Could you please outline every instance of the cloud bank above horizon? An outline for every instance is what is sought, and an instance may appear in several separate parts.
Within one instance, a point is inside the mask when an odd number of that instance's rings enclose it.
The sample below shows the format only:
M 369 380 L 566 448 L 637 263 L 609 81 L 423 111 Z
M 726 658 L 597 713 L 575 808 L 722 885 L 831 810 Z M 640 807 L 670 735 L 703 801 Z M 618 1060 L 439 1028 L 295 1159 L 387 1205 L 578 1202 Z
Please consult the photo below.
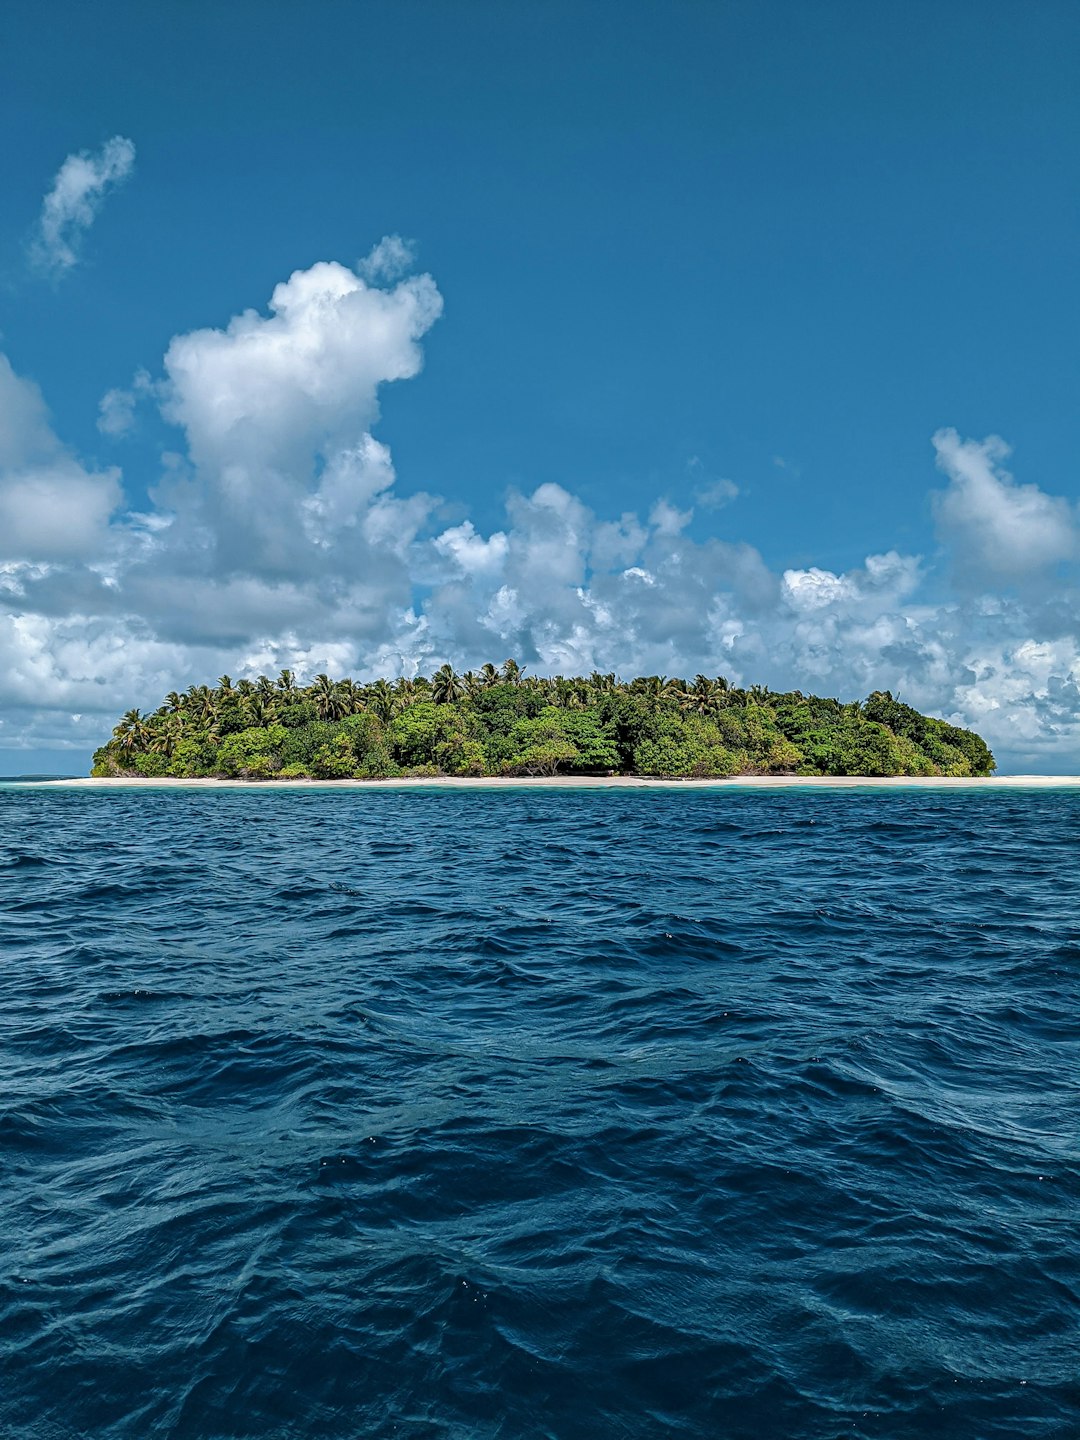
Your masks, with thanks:
M 943 484 L 931 493 L 940 549 L 931 555 L 901 554 L 887 545 L 844 574 L 817 567 L 773 570 L 746 539 L 692 538 L 692 514 L 659 495 L 648 513 L 596 514 L 568 486 L 551 482 L 507 496 L 505 525 L 485 535 L 453 500 L 399 485 L 390 452 L 376 437 L 380 386 L 417 375 L 423 364 L 422 340 L 442 314 L 443 300 L 431 275 L 411 273 L 413 248 L 389 235 L 355 269 L 329 260 L 295 272 L 274 288 L 267 308 L 173 337 L 155 375 L 143 370 L 102 398 L 99 428 L 110 440 L 124 436 L 147 404 L 176 429 L 180 444 L 164 455 L 146 507 L 134 509 L 120 468 L 89 465 L 55 434 L 42 394 L 0 355 L 0 749 L 89 749 L 104 741 L 121 711 L 218 675 L 326 671 L 369 679 L 514 657 L 537 673 L 708 674 L 853 698 L 887 687 L 917 707 L 980 730 L 1007 767 L 1075 768 L 1080 759 L 1077 516 L 1070 502 L 1015 480 L 1005 467 L 1009 448 L 997 436 L 974 442 L 944 428 L 932 440 Z M 54 186 L 56 264 L 71 265 L 104 186 L 130 171 L 129 160 L 79 157 L 86 167 Z M 738 512 L 738 485 L 725 479 L 698 488 L 698 508 L 731 529 Z

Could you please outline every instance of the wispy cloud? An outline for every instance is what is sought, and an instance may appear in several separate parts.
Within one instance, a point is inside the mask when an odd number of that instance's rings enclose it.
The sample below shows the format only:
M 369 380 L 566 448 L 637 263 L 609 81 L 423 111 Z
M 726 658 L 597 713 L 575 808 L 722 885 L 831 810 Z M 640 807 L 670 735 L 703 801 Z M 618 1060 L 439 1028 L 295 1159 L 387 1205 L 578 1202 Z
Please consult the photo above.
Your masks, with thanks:
M 130 388 L 112 388 L 99 401 L 99 413 L 97 427 L 101 433 L 116 438 L 125 435 L 134 427 L 136 405 L 141 397 L 151 394 L 153 390 L 151 378 L 145 369 L 140 368 L 133 378 Z
M 95 220 L 107 191 L 123 182 L 133 171 L 136 151 L 132 140 L 115 135 L 96 152 L 85 151 L 69 155 L 62 164 L 43 203 L 42 211 L 31 247 L 33 260 L 41 270 L 56 277 L 66 274 L 78 261 L 82 242 L 86 232 Z
M 395 233 L 383 237 L 357 266 L 357 271 L 368 283 L 392 282 L 404 275 L 415 263 L 415 245 Z
M 729 478 L 709 476 L 700 458 L 695 455 L 690 457 L 687 466 L 688 473 L 695 482 L 693 496 L 695 503 L 706 509 L 714 510 L 722 508 L 735 500 L 740 494 L 739 486 Z

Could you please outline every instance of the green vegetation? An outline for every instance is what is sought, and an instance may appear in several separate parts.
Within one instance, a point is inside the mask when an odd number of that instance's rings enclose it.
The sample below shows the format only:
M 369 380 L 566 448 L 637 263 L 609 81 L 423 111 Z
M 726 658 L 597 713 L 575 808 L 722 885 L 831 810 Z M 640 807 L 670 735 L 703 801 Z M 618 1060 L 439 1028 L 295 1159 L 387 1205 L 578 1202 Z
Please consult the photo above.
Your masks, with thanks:
M 588 678 L 528 678 L 513 660 L 498 668 L 490 664 L 459 676 L 446 664 L 431 677 L 361 684 L 320 675 L 303 687 L 287 669 L 276 681 L 221 678 L 216 688 L 195 685 L 182 695 L 172 691 L 151 715 L 129 710 L 94 757 L 93 776 L 288 778 L 338 779 L 428 775 L 507 776 L 614 773 L 678 778 L 762 774 L 885 776 L 985 776 L 995 768 L 992 754 L 978 735 L 923 715 L 880 691 L 861 704 L 752 687 L 747 691 L 699 674 L 692 682 L 652 675 L 625 683 L 596 671 Z

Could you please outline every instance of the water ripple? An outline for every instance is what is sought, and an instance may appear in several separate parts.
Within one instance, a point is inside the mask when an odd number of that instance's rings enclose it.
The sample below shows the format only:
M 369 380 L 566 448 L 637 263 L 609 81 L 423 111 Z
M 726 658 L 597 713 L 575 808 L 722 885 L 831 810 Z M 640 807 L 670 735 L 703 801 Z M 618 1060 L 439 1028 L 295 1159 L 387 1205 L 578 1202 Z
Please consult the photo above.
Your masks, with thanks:
M 0 1433 L 37 1440 L 355 1436 L 442 1440 L 624 1437 L 1052 1439 L 1080 1434 L 1080 1141 L 1080 876 L 1074 860 L 1080 797 L 1071 793 L 426 792 L 62 791 L 1 788 L 0 1077 Z

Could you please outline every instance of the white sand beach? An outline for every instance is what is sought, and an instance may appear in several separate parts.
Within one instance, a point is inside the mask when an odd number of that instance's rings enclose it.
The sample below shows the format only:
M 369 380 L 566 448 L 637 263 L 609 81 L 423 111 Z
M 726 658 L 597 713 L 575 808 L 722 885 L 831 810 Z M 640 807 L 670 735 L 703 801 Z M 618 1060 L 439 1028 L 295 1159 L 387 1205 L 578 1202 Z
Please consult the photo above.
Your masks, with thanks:
M 129 777 L 60 779 L 25 783 L 64 788 L 121 789 L 158 789 L 226 788 L 274 791 L 286 789 L 537 789 L 569 789 L 734 790 L 757 789 L 841 790 L 860 789 L 979 790 L 1080 788 L 1079 775 L 1002 775 L 982 778 L 897 777 L 736 776 L 719 779 L 665 779 L 631 776 L 477 777 L 414 777 L 373 780 L 319 780 L 301 779 L 262 781 L 235 779 L 201 778 L 185 779 Z

